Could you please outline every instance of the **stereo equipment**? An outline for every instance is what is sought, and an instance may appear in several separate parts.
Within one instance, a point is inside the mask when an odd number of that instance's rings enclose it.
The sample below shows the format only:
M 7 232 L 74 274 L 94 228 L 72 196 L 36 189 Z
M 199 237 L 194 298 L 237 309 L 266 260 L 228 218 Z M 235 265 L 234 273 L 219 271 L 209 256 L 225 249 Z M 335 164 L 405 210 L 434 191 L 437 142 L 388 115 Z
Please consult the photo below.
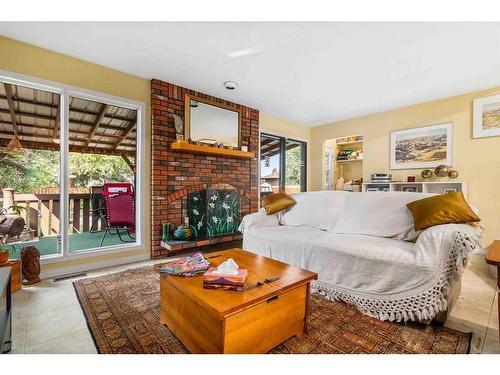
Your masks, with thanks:
M 380 173 L 373 173 L 375 174 L 371 174 L 371 181 L 372 183 L 379 182 L 390 183 L 392 179 L 392 174 Z

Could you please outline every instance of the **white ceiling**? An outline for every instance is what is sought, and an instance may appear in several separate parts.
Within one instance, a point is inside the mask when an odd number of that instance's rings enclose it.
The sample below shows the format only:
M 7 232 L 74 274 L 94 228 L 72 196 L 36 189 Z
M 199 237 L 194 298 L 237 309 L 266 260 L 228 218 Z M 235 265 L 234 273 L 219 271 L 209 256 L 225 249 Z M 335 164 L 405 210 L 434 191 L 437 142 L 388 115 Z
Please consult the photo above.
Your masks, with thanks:
M 256 108 L 265 113 L 306 125 L 313 126 L 467 92 L 500 85 L 500 23 L 7 23 L 0 23 L 0 34 L 46 48 L 150 79 L 157 78 Z M 236 91 L 227 91 L 222 84 L 226 80 L 236 81 L 239 85 Z

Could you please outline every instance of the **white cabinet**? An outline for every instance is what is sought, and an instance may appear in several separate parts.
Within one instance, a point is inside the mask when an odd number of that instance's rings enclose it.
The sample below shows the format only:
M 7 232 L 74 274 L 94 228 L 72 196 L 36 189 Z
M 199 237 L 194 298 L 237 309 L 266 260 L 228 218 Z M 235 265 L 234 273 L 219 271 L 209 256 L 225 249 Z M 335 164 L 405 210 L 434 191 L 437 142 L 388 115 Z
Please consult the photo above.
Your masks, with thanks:
M 393 182 L 389 183 L 377 182 L 371 182 L 363 183 L 362 190 L 363 192 L 370 191 L 382 191 L 380 192 L 389 191 L 406 191 L 441 194 L 451 191 L 462 191 L 467 198 L 467 184 L 464 182 L 449 180 L 451 181 L 414 182 Z

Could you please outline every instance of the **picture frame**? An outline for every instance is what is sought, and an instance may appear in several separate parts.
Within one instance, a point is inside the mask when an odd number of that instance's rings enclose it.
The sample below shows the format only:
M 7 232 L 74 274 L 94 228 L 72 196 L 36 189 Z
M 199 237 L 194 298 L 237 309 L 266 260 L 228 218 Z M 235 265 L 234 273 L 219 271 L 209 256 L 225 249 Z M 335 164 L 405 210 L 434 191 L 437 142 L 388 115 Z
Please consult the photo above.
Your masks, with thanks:
M 443 188 L 443 194 L 454 192 L 456 192 L 459 190 L 456 188 Z
M 439 165 L 453 165 L 453 122 L 447 122 L 438 124 L 409 129 L 400 130 L 391 132 L 390 153 L 390 169 L 416 169 L 433 168 Z
M 500 94 L 476 99 L 473 102 L 473 133 L 472 138 L 479 138 L 500 136 Z

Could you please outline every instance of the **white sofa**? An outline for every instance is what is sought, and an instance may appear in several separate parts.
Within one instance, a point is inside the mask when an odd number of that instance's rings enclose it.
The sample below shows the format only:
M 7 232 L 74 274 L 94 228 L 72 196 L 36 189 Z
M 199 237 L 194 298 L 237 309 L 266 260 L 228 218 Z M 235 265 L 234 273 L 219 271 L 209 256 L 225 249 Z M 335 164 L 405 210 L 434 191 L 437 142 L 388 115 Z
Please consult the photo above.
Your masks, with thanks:
M 333 300 L 341 300 L 354 305 L 363 313 L 384 320 L 396 321 L 411 320 L 428 322 L 440 315 L 441 322 L 445 319 L 447 310 L 459 292 L 463 260 L 479 243 L 479 231 L 470 225 L 462 224 L 450 224 L 435 226 L 418 233 L 413 230 L 413 217 L 405 204 L 433 194 L 401 192 L 375 192 L 355 193 L 334 191 L 292 194 L 297 204 L 290 209 L 277 214 L 267 215 L 264 210 L 245 216 L 239 229 L 243 232 L 243 249 L 318 273 L 318 281 L 313 284 L 312 291 L 321 294 Z

